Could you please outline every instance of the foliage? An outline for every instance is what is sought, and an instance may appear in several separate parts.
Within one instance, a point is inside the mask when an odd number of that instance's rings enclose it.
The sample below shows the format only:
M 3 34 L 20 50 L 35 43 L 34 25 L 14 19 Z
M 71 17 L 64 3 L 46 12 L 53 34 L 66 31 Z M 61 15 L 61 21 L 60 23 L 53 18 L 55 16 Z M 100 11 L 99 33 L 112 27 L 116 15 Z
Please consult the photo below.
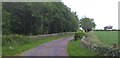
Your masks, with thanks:
M 10 29 L 11 25 L 10 26 L 11 18 L 11 14 L 5 10 L 3 10 L 3 11 L 2 15 L 3 13 L 2 18 L 4 18 L 4 20 L 2 20 L 2 30 L 3 34 L 7 34 L 7 35 L 11 33 Z
M 31 41 L 33 41 L 32 38 L 26 36 L 18 35 L 12 35 L 8 36 L 4 35 L 3 37 L 2 35 L 2 46 L 7 46 L 7 45 L 12 46 L 16 46 L 19 45 L 17 46 L 22 45 L 29 43 Z
M 69 8 L 61 2 L 41 2 L 43 3 L 39 2 L 3 2 L 2 5 L 3 15 L 2 13 L 3 17 L 2 19 L 3 21 L 3 25 L 2 23 L 3 30 L 3 34 L 7 34 L 6 35 L 9 33 L 12 34 L 16 33 L 14 34 L 22 34 L 27 35 L 31 34 L 32 35 L 41 34 L 56 33 L 63 32 L 67 32 L 76 31 L 78 28 L 78 23 L 79 25 L 78 18 L 75 12 L 71 12 L 70 8 Z
M 82 31 L 84 30 L 77 30 L 77 33 L 76 31 L 74 36 L 75 40 L 78 39 L 83 39 L 81 38 L 85 36 L 85 32 Z
M 85 32 L 88 32 L 94 29 L 96 25 L 94 21 L 94 19 L 85 17 L 85 18 L 80 19 L 80 26 L 83 27 L 81 28 L 85 30 Z

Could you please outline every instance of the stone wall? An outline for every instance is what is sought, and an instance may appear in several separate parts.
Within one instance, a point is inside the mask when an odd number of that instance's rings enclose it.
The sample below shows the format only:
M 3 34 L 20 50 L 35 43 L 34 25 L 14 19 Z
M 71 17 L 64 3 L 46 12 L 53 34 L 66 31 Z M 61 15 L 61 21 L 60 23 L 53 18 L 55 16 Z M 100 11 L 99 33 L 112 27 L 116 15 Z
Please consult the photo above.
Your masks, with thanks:
M 86 37 L 84 37 L 82 38 L 80 43 L 82 44 L 80 45 L 91 50 L 95 51 L 97 56 L 119 56 L 120 54 L 120 49 L 113 48 L 109 47 L 102 47 L 96 44 L 91 43 L 91 41 Z
M 39 37 L 39 39 L 51 36 L 54 37 L 61 35 L 68 34 L 73 34 L 73 32 L 64 32 L 62 33 L 56 33 L 50 34 L 38 35 L 36 35 L 31 37 L 38 39 Z

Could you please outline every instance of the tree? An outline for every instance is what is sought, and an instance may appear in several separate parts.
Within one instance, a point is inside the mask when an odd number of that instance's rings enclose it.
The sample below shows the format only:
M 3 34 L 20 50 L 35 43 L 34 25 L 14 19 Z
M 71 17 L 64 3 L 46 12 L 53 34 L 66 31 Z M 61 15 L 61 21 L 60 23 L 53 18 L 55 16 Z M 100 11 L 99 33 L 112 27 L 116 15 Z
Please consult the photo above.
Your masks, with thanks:
M 3 5 L 2 6 L 3 14 L 2 12 L 3 18 L 2 17 L 3 23 L 3 32 L 5 35 L 9 31 L 15 34 L 22 34 L 27 35 L 31 34 L 32 35 L 43 34 L 54 33 L 65 32 L 69 32 L 76 31 L 78 28 L 79 21 L 77 16 L 75 12 L 71 12 L 71 9 L 69 8 L 61 2 L 50 2 L 52 3 L 44 2 L 34 2 L 36 3 L 32 2 L 21 2 L 23 3 L 17 2 L 5 2 L 1 4 Z M 8 22 L 10 23 L 7 23 Z
M 2 18 L 4 18 L 4 20 L 2 20 L 2 34 L 7 34 L 7 35 L 11 33 L 10 29 L 11 25 L 10 26 L 11 22 L 11 13 L 10 13 L 5 10 L 1 11 L 3 12 L 2 15 L 3 13 Z
M 113 26 L 109 25 L 110 26 L 106 26 L 105 25 L 104 30 L 108 30 L 113 28 Z
M 85 18 L 80 19 L 80 27 L 82 27 L 82 29 L 86 32 L 88 32 L 94 29 L 96 25 L 94 21 L 94 19 L 85 17 Z

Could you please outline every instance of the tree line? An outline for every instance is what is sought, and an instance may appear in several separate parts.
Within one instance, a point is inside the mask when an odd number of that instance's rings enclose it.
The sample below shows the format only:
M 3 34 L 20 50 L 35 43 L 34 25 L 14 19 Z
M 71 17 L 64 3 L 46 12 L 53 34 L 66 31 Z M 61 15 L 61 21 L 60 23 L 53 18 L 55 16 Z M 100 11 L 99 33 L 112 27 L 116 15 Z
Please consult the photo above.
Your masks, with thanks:
M 5 33 L 6 35 L 11 34 L 22 34 L 27 35 L 32 34 L 30 35 L 45 34 L 55 33 L 66 32 L 72 32 L 77 30 L 79 26 L 79 21 L 77 16 L 75 12 L 72 12 L 70 8 L 69 8 L 61 2 L 3 2 L 2 5 L 2 32 L 3 36 Z

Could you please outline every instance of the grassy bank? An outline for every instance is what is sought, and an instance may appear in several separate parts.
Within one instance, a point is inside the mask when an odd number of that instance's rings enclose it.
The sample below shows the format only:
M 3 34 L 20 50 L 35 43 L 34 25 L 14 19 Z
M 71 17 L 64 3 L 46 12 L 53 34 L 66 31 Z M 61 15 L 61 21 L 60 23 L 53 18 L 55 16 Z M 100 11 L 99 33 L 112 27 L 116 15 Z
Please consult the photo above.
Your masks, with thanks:
M 114 44 L 118 44 L 118 31 L 94 31 L 94 32 L 99 39 L 104 45 L 108 46 L 112 46 Z
M 85 39 L 87 39 L 93 44 L 97 44 L 97 46 L 106 47 L 111 47 L 113 43 L 114 45 L 114 43 L 118 44 L 118 32 L 116 31 L 94 31 L 92 32 L 88 32 L 87 34 L 87 38 Z M 97 54 L 95 52 L 81 46 L 80 44 L 80 40 L 76 40 L 78 41 L 70 41 L 67 49 L 69 55 L 72 56 L 94 56 Z M 104 51 L 106 50 L 104 49 L 103 49 Z M 101 52 L 101 51 L 102 50 L 98 51 Z M 103 53 L 104 55 L 104 52 Z
M 4 36 L 3 36 L 3 39 L 6 39 L 6 40 L 4 40 L 4 42 L 3 41 L 4 45 L 3 44 L 2 51 L 3 53 L 2 54 L 3 56 L 15 55 L 18 54 L 24 51 L 28 50 L 38 46 L 44 43 L 49 42 L 49 41 L 56 40 L 56 39 L 60 39 L 61 38 L 72 35 L 72 34 L 62 34 L 57 36 L 48 36 L 48 37 L 45 37 L 41 39 L 38 39 L 42 37 L 32 38 L 30 36 L 22 36 L 21 38 L 20 36 L 15 37 L 14 39 L 13 37 L 6 37 L 4 38 Z M 9 38 L 13 38 L 13 39 L 10 40 L 8 40 Z M 8 43 L 7 41 L 9 41 Z M 8 39 L 5 38 L 8 38 Z M 21 39 L 19 40 L 19 39 Z M 5 41 L 6 41 L 6 42 Z M 21 43 L 22 42 L 22 43 Z M 5 45 L 6 44 L 6 45 Z
M 69 56 L 94 56 L 96 55 L 95 52 L 90 50 L 86 48 L 81 46 L 80 44 L 80 40 L 76 40 L 78 41 L 70 41 L 68 45 L 67 51 Z M 75 57 L 73 57 L 73 58 L 74 58 Z

